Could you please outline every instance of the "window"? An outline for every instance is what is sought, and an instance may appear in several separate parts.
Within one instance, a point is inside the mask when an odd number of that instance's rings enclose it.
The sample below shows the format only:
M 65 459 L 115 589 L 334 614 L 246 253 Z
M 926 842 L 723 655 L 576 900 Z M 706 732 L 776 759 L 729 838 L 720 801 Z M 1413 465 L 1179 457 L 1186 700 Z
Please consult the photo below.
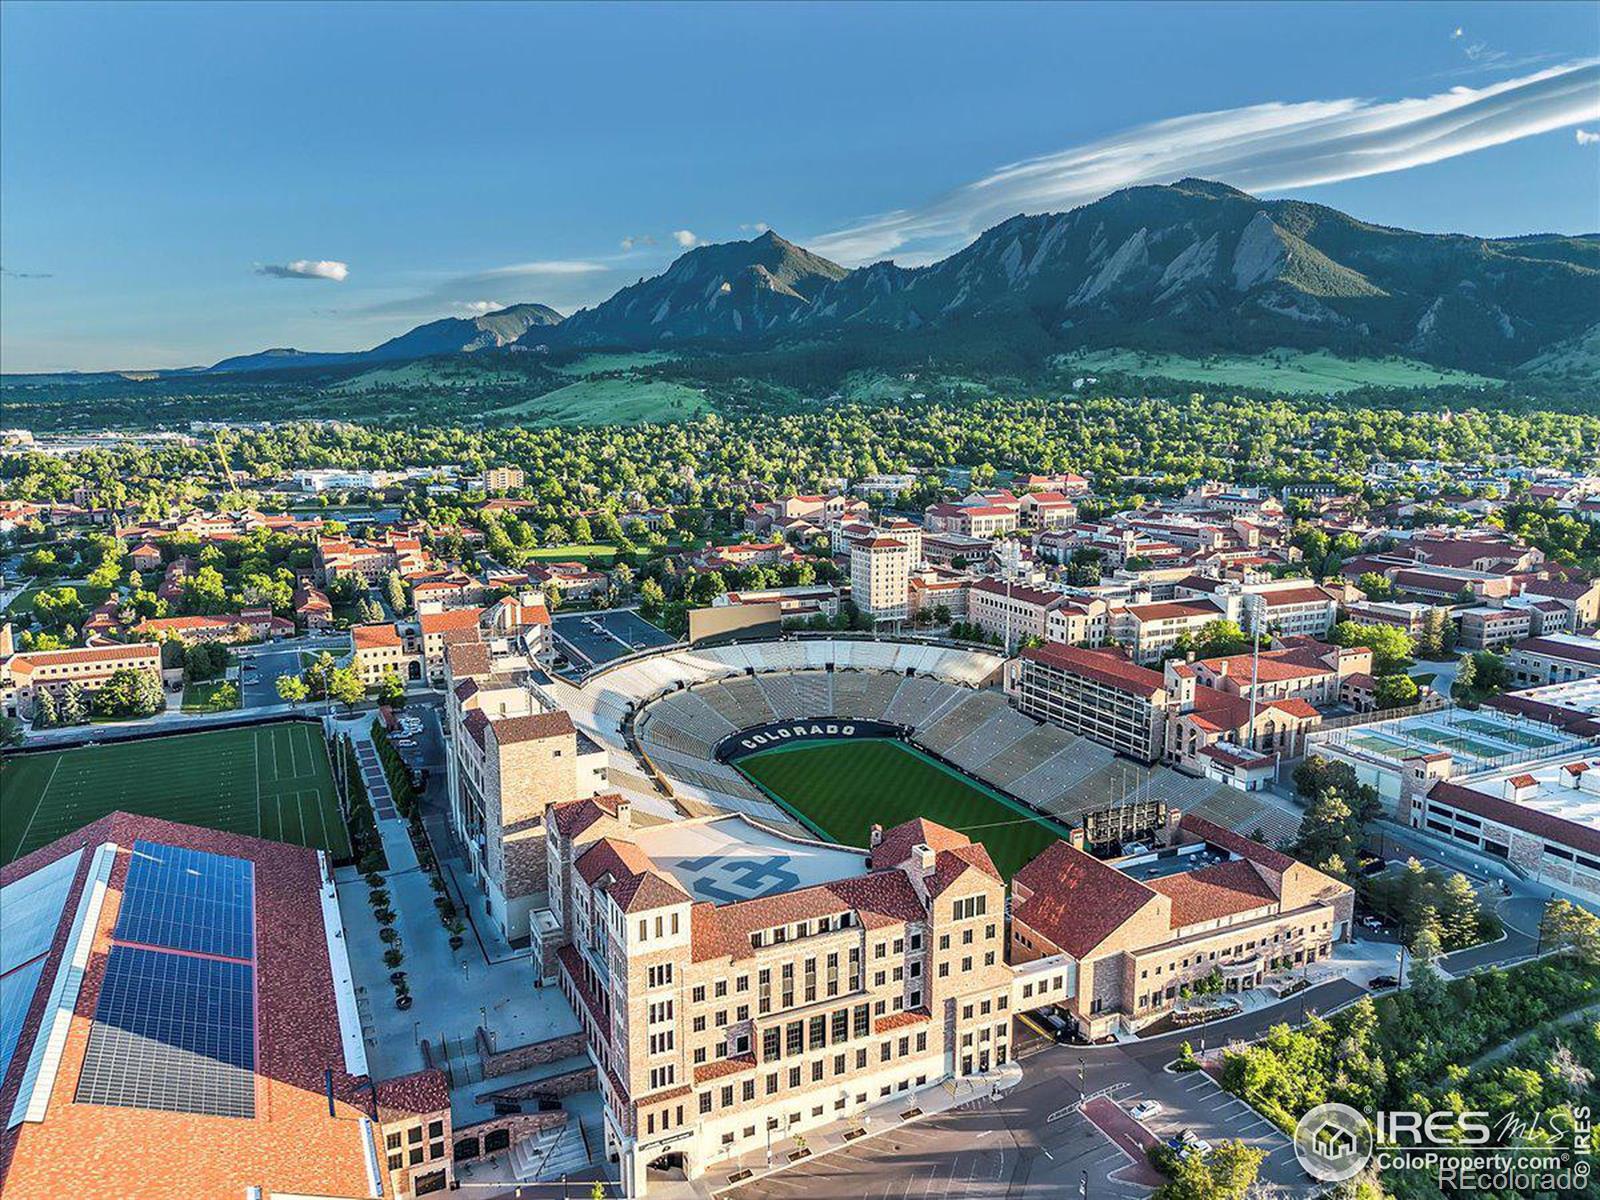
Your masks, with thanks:
M 651 989 L 670 985 L 673 980 L 673 964 L 669 962 L 648 967 L 647 973 L 647 986 Z

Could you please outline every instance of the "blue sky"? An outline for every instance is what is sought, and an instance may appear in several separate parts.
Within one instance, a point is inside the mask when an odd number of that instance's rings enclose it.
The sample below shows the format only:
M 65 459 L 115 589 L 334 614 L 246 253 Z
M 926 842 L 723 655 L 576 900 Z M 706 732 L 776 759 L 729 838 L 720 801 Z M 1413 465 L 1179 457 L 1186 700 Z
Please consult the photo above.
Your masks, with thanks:
M 747 237 L 763 225 L 852 265 L 879 257 L 928 262 L 1014 211 L 1060 211 L 1125 183 L 1205 173 L 1265 194 L 1305 196 L 1384 224 L 1487 235 L 1600 229 L 1600 136 L 1600 27 L 1600 6 L 1589 4 L 1331 4 L 688 6 L 39 4 L 10 0 L 0 29 L 0 367 L 7 371 L 184 366 L 279 344 L 319 350 L 367 347 L 422 320 L 530 299 L 570 311 L 663 266 L 688 243 Z

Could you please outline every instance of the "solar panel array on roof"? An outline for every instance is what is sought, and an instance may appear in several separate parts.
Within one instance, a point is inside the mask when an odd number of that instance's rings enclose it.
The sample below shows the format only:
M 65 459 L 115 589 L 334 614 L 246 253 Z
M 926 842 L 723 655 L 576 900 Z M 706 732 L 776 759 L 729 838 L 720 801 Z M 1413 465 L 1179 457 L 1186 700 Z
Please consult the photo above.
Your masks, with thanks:
M 247 964 L 117 944 L 109 956 L 76 1094 L 76 1102 L 246 1118 L 255 1116 L 254 968 Z
M 84 851 L 77 849 L 29 873 L 0 889 L 0 976 L 6 975 L 22 964 L 47 952 L 52 944 Z
M 0 1081 L 4 1080 L 17 1048 L 25 1018 L 49 959 L 41 956 L 0 978 Z
M 253 958 L 253 865 L 249 860 L 137 840 L 134 845 L 114 935 L 120 941 L 248 960 Z

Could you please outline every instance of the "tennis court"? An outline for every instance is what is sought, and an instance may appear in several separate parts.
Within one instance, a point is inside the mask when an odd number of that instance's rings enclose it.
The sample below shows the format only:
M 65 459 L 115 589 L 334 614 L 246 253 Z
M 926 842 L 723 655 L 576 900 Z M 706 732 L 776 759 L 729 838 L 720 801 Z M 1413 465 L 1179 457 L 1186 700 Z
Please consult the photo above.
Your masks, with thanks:
M 329 757 L 317 724 L 296 721 L 79 747 L 55 752 L 10 756 L 0 769 L 0 862 L 8 862 L 110 813 L 119 810 L 328 850 L 336 861 L 350 857 L 348 834 L 341 817 Z

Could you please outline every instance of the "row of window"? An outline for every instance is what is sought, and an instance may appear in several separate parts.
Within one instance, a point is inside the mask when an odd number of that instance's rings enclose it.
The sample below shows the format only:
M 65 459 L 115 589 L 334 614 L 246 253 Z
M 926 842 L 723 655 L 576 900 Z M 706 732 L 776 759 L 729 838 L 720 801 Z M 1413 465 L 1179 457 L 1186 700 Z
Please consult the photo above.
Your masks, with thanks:
M 784 1087 L 790 1090 L 799 1089 L 808 1082 L 814 1084 L 868 1068 L 871 1058 L 868 1048 L 860 1046 L 852 1054 L 841 1053 L 816 1058 L 808 1065 L 793 1065 L 785 1072 L 771 1071 L 766 1074 L 762 1087 L 764 1096 L 774 1096 Z M 698 1105 L 702 1115 L 756 1101 L 758 1090 L 757 1079 L 749 1078 L 737 1085 L 729 1084 L 700 1093 Z M 925 1030 L 914 1034 L 879 1042 L 877 1060 L 881 1065 L 914 1054 L 927 1053 L 929 1036 Z

